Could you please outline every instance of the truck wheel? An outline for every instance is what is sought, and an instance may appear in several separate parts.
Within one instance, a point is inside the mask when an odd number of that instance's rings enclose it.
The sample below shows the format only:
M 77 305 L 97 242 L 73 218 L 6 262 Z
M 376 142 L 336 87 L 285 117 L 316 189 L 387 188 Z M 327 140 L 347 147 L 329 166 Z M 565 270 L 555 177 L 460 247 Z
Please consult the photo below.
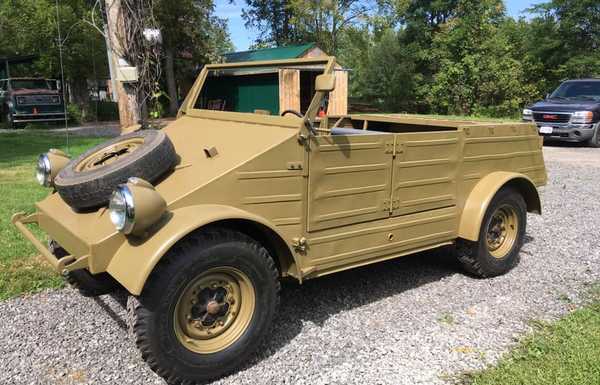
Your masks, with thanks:
M 12 114 L 9 112 L 7 112 L 5 116 L 6 122 L 6 128 L 8 129 L 12 129 L 16 128 L 15 124 L 13 120 Z
M 511 188 L 503 188 L 493 198 L 484 216 L 479 234 L 479 240 L 475 242 L 462 239 L 457 240 L 457 253 L 460 261 L 468 272 L 480 277 L 490 277 L 504 274 L 514 267 L 519 261 L 519 252 L 523 243 L 526 226 L 526 205 L 521 193 Z
M 177 159 L 175 150 L 170 140 L 164 132 L 156 130 L 144 130 L 123 135 L 103 143 L 87 151 L 77 158 L 68 163 L 58 174 L 54 182 L 55 187 L 62 198 L 68 205 L 77 210 L 90 209 L 106 204 L 111 194 L 118 185 L 126 182 L 129 177 L 139 177 L 152 183 L 175 166 Z
M 120 287 L 120 284 L 111 276 L 107 273 L 102 273 L 93 275 L 86 269 L 71 271 L 66 275 L 65 280 L 73 287 L 77 289 L 82 296 L 89 297 L 93 297 L 111 293 Z M 58 259 L 69 254 L 68 252 L 54 241 L 49 241 L 49 249 Z
M 238 232 L 221 229 L 212 229 L 189 237 L 169 251 L 151 274 L 142 293 L 133 304 L 133 328 L 137 345 L 143 358 L 157 374 L 174 384 L 204 382 L 221 376 L 239 367 L 258 346 L 269 329 L 278 304 L 280 287 L 277 269 L 267 250 L 254 240 Z
M 586 144 L 587 144 L 587 146 L 595 148 L 600 148 L 600 124 L 594 131 L 593 137 L 589 139 Z

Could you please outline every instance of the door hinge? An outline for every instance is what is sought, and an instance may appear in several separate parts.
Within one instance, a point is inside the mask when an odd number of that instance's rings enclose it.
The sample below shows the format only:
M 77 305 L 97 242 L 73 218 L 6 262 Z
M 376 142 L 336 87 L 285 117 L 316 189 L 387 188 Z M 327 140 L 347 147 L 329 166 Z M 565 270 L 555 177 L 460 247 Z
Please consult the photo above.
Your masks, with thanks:
M 400 201 L 399 199 L 395 199 L 389 200 L 391 199 L 387 199 L 383 201 L 383 211 L 392 211 L 399 208 L 400 206 Z
M 305 252 L 307 247 L 307 241 L 305 237 L 296 237 L 292 239 L 292 245 L 295 250 L 299 252 Z
M 404 152 L 403 144 L 402 143 L 393 141 L 390 141 L 385 143 L 385 153 L 388 154 L 392 154 L 393 157 Z

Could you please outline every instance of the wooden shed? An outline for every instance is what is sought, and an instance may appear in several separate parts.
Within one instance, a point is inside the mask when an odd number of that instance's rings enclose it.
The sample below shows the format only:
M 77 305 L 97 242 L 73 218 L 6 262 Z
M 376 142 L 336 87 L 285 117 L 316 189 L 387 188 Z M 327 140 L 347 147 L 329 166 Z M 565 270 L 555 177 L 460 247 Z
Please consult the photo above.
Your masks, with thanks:
M 279 69 L 278 74 L 268 79 L 264 78 L 255 80 L 260 82 L 261 87 L 261 96 L 269 99 L 267 110 L 279 114 L 284 111 L 290 109 L 305 113 L 314 93 L 315 77 L 322 72 L 322 68 L 293 68 Z M 310 58 L 328 55 L 313 43 L 309 44 L 262 49 L 229 53 L 224 55 L 226 62 L 235 62 L 277 60 L 300 58 Z M 332 115 L 347 115 L 348 73 L 338 64 L 336 68 L 336 86 L 334 91 L 330 93 L 327 114 Z

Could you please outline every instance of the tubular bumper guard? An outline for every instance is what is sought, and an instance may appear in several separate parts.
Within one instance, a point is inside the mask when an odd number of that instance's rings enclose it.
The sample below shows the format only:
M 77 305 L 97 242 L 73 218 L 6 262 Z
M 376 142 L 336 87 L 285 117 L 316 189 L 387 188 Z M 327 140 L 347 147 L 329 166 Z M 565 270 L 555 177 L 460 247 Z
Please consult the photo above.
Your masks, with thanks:
M 81 257 L 76 258 L 70 254 L 59 259 L 46 247 L 36 238 L 26 225 L 35 223 L 38 224 L 38 213 L 28 214 L 20 212 L 12 216 L 11 221 L 17 228 L 35 247 L 53 268 L 59 273 L 64 275 L 71 271 L 88 267 L 88 261 L 89 255 L 85 255 Z

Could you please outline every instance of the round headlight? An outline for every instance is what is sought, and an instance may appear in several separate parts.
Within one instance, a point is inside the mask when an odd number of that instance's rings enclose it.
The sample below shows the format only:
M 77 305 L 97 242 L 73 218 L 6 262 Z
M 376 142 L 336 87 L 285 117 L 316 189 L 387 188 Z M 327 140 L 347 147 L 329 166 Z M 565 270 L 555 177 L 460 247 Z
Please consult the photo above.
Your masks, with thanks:
M 125 234 L 129 234 L 133 230 L 135 222 L 134 200 L 131 191 L 127 185 L 124 184 L 117 187 L 117 189 L 113 192 L 109 202 L 109 210 L 110 218 L 117 230 Z
M 46 187 L 50 186 L 51 172 L 51 165 L 50 160 L 47 154 L 41 154 L 38 159 L 36 170 L 36 178 L 39 184 Z

